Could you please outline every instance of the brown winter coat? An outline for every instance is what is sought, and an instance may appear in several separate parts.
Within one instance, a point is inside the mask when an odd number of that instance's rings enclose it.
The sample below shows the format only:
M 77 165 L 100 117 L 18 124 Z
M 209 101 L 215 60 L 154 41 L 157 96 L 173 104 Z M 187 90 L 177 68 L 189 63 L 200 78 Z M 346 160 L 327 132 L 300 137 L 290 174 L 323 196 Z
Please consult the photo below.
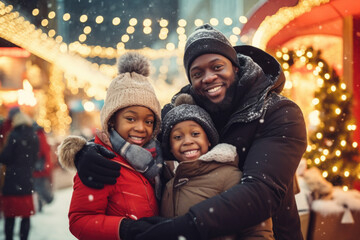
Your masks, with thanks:
M 174 176 L 166 185 L 162 198 L 160 214 L 165 217 L 173 217 L 180 216 L 188 212 L 189 208 L 204 200 L 219 194 L 229 189 L 233 186 L 239 183 L 243 173 L 238 169 L 238 161 L 235 147 L 228 144 L 219 144 L 207 153 L 203 155 L 196 161 L 185 162 L 181 162 L 176 169 Z M 244 230 L 239 237 L 231 237 L 227 236 L 226 239 L 273 239 L 272 226 L 271 218 L 263 223 Z M 209 209 L 210 212 L 220 211 L 219 209 Z

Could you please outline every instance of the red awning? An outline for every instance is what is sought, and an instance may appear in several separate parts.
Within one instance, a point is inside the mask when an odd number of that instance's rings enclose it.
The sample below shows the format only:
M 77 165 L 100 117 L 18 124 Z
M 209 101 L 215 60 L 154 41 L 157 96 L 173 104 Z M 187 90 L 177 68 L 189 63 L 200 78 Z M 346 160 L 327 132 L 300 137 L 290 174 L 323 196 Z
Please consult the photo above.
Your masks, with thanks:
M 350 15 L 360 17 L 360 1 L 356 0 L 330 0 L 330 2 L 313 8 L 310 12 L 303 14 L 290 22 L 273 37 L 270 40 L 267 44 L 267 48 L 278 48 L 288 41 L 296 37 L 315 34 L 318 35 L 325 35 L 342 36 L 343 28 L 343 18 Z M 254 27 L 260 16 L 254 16 L 249 19 L 248 24 Z M 266 4 L 270 4 L 270 2 L 278 2 L 276 1 L 268 1 L 259 8 L 257 12 L 266 12 L 267 8 Z M 273 15 L 274 9 L 269 9 L 269 14 L 265 13 L 263 19 L 268 15 Z M 245 35 L 246 31 L 242 30 L 241 35 Z M 250 27 L 245 25 L 246 29 Z

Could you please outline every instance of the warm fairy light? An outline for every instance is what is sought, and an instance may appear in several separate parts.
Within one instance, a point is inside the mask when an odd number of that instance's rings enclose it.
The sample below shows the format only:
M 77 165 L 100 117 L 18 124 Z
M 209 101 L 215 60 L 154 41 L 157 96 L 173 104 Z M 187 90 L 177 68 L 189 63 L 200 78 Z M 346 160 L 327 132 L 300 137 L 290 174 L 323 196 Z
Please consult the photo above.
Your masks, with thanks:
M 345 90 L 346 88 L 346 84 L 345 83 L 341 83 L 340 88 L 341 86 L 341 89 Z
M 82 42 L 86 41 L 87 38 L 85 34 L 80 34 L 78 39 L 79 39 L 80 42 Z
M 337 166 L 333 166 L 332 169 L 332 170 L 334 173 L 338 171 L 338 167 Z
M 44 27 L 46 27 L 48 25 L 49 21 L 46 19 L 44 19 L 41 21 L 41 25 Z
M 318 66 L 321 67 L 325 66 L 324 65 L 324 63 L 322 62 L 318 62 Z
M 279 58 L 283 57 L 282 56 L 282 52 L 281 51 L 277 51 L 276 53 L 276 57 Z
M 313 53 L 309 51 L 309 52 L 306 53 L 306 55 L 308 58 L 312 58 L 313 57 Z
M 327 158 L 323 155 L 322 156 L 321 154 L 320 159 L 323 163 L 326 159 Z
M 283 58 L 284 61 L 288 61 L 290 57 L 289 56 L 288 54 L 283 54 L 282 58 Z
M 343 139 L 340 143 L 340 145 L 344 147 L 345 145 L 346 147 L 346 141 L 344 140 Z
M 214 18 L 211 18 L 209 22 L 210 22 L 211 25 L 216 26 L 220 23 L 219 22 L 218 19 Z
M 84 14 L 80 16 L 80 22 L 84 23 L 88 20 L 88 16 Z
M 177 34 L 181 35 L 179 34 L 185 34 L 185 28 L 183 27 L 178 27 L 176 30 Z
M 317 158 L 314 160 L 315 164 L 319 164 L 320 163 L 320 159 L 318 158 Z
M 328 173 L 329 172 L 325 171 L 322 173 L 322 175 L 324 178 L 328 177 Z
M 339 157 L 341 155 L 341 151 L 340 150 L 336 150 L 335 153 L 335 155 Z
M 146 34 L 150 34 L 152 32 L 152 28 L 150 27 L 144 27 L 143 32 Z
M 36 8 L 32 10 L 32 14 L 33 16 L 37 16 L 39 13 L 39 9 Z
M 322 133 L 318 132 L 317 134 L 316 132 L 316 136 L 318 139 L 322 139 L 323 136 Z
M 286 62 L 285 61 L 282 65 L 283 69 L 289 69 L 289 64 Z
M 48 33 L 49 38 L 50 37 L 54 37 L 56 33 L 56 32 L 54 29 L 50 29 Z
M 204 21 L 200 19 L 196 19 L 194 22 L 194 25 L 198 27 L 199 26 L 203 25 L 204 23 Z
M 95 105 L 94 103 L 90 101 L 86 101 L 83 105 L 85 111 L 87 112 L 91 112 L 95 110 Z
M 240 16 L 239 18 L 239 22 L 243 24 L 247 23 L 248 19 L 244 16 Z
M 341 100 L 344 101 L 348 98 L 347 97 L 344 93 L 342 96 L 341 94 Z
M 101 24 L 104 20 L 103 16 L 100 15 L 96 17 L 95 21 L 97 24 Z
M 225 17 L 224 20 L 224 24 L 229 26 L 230 25 L 233 23 L 232 19 L 228 17 Z
M 232 34 L 240 35 L 241 31 L 242 30 L 238 27 L 233 27 L 232 32 L 234 33 Z
M 137 23 L 138 22 L 136 18 L 131 18 L 129 21 L 129 25 L 131 26 L 135 26 Z
M 355 131 L 356 129 L 356 125 L 352 124 L 349 124 L 347 127 L 348 131 Z
M 320 102 L 321 101 L 317 98 L 314 98 L 311 102 L 314 106 L 319 104 Z M 318 116 L 319 115 L 319 111 L 317 111 Z
M 86 34 L 90 34 L 92 30 L 93 29 L 89 26 L 85 26 L 83 32 Z
M 349 190 L 348 186 L 343 186 L 343 191 L 345 191 L 345 192 Z
M 325 81 L 321 78 L 318 78 L 317 81 L 316 81 L 318 86 L 321 87 L 323 86 L 324 82 Z
M 129 35 L 125 34 L 121 37 L 121 41 L 125 43 L 126 42 L 128 42 L 130 38 Z
M 358 144 L 357 142 L 353 142 L 352 145 L 353 148 L 357 148 Z
M 325 75 L 324 73 L 324 78 L 328 80 L 330 79 L 330 75 L 331 74 L 327 73 Z
M 128 28 L 127 26 L 126 32 L 129 34 L 133 34 L 135 32 L 135 28 L 133 26 L 129 26 Z
M 181 27 L 185 27 L 187 25 L 187 21 L 185 19 L 182 19 L 178 20 L 178 25 Z
M 169 43 L 166 45 L 166 49 L 170 51 L 171 51 L 175 50 L 175 45 L 173 43 Z
M 344 174 L 345 177 L 349 177 L 350 175 L 349 171 L 345 171 Z
M 114 19 L 113 17 L 112 23 L 115 27 L 116 26 L 120 24 L 121 20 L 119 17 L 115 17 Z
M 324 149 L 323 152 L 324 155 L 328 155 L 329 154 L 329 150 L 328 149 Z
M 53 19 L 56 15 L 57 14 L 53 11 L 52 11 L 48 13 L 48 17 L 49 19 Z
M 230 35 L 229 39 L 232 45 L 235 45 L 238 40 L 238 37 L 235 35 Z
M 332 92 L 335 92 L 336 90 L 336 86 L 332 85 L 330 88 Z
M 337 115 L 341 114 L 341 109 L 340 108 L 336 108 L 335 111 L 335 112 Z
M 162 18 L 159 22 L 159 25 L 164 28 L 165 27 L 167 27 L 169 22 L 168 21 L 168 20 Z
M 144 19 L 143 22 L 143 26 L 148 27 L 150 27 L 152 23 L 151 19 Z
M 65 13 L 63 16 L 63 20 L 66 21 L 70 20 L 71 16 L 69 13 Z

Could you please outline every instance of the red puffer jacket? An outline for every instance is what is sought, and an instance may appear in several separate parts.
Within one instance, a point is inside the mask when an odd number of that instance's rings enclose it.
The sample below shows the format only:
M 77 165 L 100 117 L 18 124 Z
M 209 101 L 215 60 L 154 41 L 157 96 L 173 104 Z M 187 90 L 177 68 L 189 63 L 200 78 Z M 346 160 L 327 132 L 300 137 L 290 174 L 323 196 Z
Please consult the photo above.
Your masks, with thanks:
M 129 218 L 136 219 L 158 215 L 158 207 L 153 186 L 143 175 L 133 169 L 124 158 L 117 154 L 113 160 L 118 162 L 122 165 L 121 172 L 115 185 L 107 185 L 102 189 L 93 189 L 85 186 L 81 181 L 77 173 L 74 179 L 74 189 L 71 201 L 69 213 L 70 231 L 79 239 L 93 240 L 119 239 L 119 227 L 123 218 Z M 107 149 L 112 150 L 109 146 L 105 145 L 97 136 L 94 142 L 105 146 Z

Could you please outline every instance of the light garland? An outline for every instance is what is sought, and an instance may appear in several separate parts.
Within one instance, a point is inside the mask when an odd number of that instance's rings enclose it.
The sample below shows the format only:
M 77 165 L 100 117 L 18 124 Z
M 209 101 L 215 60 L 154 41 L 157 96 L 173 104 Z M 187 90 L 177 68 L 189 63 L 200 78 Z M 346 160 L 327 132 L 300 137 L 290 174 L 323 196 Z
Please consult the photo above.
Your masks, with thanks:
M 350 113 L 345 113 L 350 107 L 351 96 L 346 90 L 346 84 L 341 82 L 325 61 L 320 58 L 320 52 L 316 52 L 312 48 L 291 50 L 285 48 L 276 52 L 275 56 L 282 65 L 287 64 L 288 68 L 284 71 L 286 75 L 290 75 L 290 67 L 297 62 L 301 62 L 309 70 L 313 70 L 313 74 L 318 78 L 318 89 L 312 102 L 316 109 L 313 113 L 315 114 L 318 122 L 318 128 L 311 137 L 304 157 L 307 158 L 308 167 L 315 166 L 319 168 L 323 171 L 322 175 L 334 184 L 341 185 L 345 189 L 350 189 L 353 181 L 360 178 L 360 165 L 353 159 L 360 156 L 357 142 L 350 142 L 352 134 L 356 127 Z M 331 100 L 336 97 L 336 101 Z
M 299 16 L 305 13 L 310 11 L 314 7 L 316 7 L 326 3 L 330 2 L 330 0 L 299 0 L 299 2 L 296 6 L 292 7 L 284 7 L 279 9 L 276 14 L 266 17 L 265 19 L 260 25 L 253 36 L 252 45 L 260 48 L 264 50 L 266 49 L 266 46 L 270 39 L 274 36 L 290 22 Z

